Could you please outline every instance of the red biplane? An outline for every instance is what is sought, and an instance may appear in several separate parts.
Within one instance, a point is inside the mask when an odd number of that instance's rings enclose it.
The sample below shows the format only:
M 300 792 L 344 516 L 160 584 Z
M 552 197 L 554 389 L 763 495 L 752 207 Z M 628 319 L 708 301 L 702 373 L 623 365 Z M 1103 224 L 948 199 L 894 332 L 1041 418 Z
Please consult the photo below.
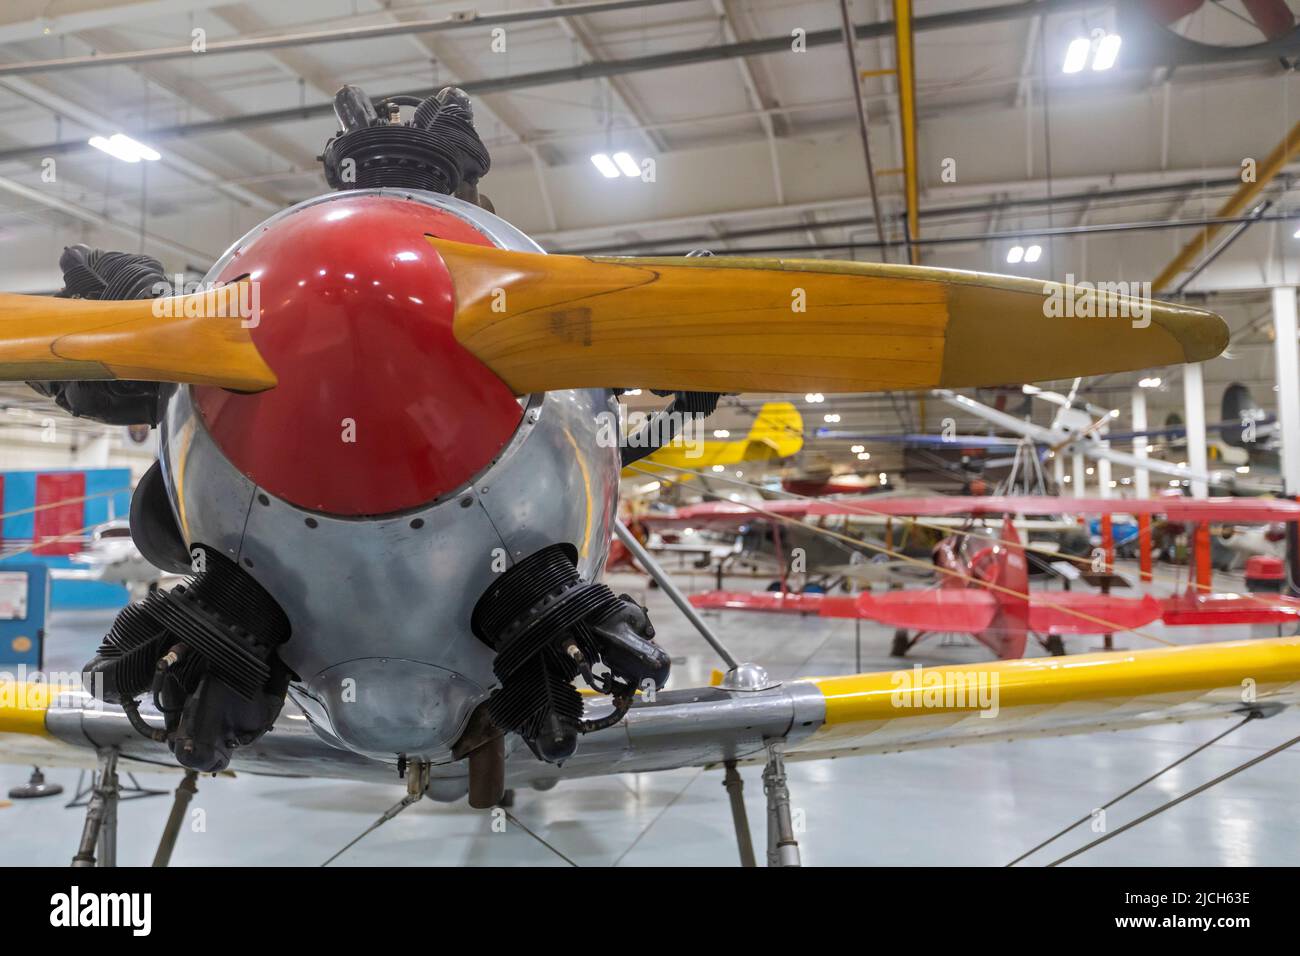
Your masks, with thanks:
M 891 653 L 900 656 L 928 635 L 968 633 L 1002 659 L 1022 658 L 1031 635 L 1051 654 L 1064 654 L 1063 637 L 1085 635 L 1110 636 L 1158 621 L 1168 626 L 1277 625 L 1300 623 L 1300 600 L 1280 594 L 1215 593 L 1210 582 L 1208 523 L 1300 522 L 1300 504 L 1288 500 L 1175 498 L 1140 500 L 1027 497 L 784 500 L 748 506 L 742 502 L 707 503 L 680 509 L 672 515 L 645 515 L 646 524 L 685 522 L 697 527 L 725 527 L 738 522 L 809 519 L 825 515 L 886 517 L 1004 515 L 1000 538 L 994 541 L 965 534 L 950 536 L 935 549 L 934 563 L 940 579 L 937 588 L 842 595 L 790 592 L 784 588 L 757 593 L 717 590 L 691 596 L 692 605 L 704 609 L 765 611 L 866 619 L 897 628 Z M 1026 554 L 1011 515 L 1050 513 L 1102 516 L 1104 564 L 1093 577 L 1102 580 L 1102 592 L 1030 591 Z M 1195 575 L 1185 589 L 1169 596 L 1118 597 L 1108 592 L 1114 579 L 1111 519 L 1114 514 L 1134 515 L 1139 524 L 1139 560 L 1142 581 L 1152 580 L 1151 519 L 1154 514 L 1190 525 Z

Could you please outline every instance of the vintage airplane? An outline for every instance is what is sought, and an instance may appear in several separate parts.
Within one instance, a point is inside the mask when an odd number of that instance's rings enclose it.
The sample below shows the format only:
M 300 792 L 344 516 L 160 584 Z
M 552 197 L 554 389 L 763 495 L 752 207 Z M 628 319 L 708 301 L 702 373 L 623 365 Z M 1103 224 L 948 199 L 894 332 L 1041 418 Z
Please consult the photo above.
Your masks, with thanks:
M 1065 425 L 1043 426 L 998 410 L 949 389 L 937 389 L 934 394 L 955 408 L 984 419 L 999 428 L 1038 444 L 1069 453 L 1076 452 L 1090 459 L 1106 461 L 1136 470 L 1143 469 L 1151 473 L 1183 481 L 1202 481 L 1209 486 L 1236 491 L 1258 492 L 1275 490 L 1274 485 L 1238 475 L 1232 469 L 1203 473 L 1193 471 L 1186 466 L 1149 457 L 1143 458 L 1110 447 L 1109 440 L 1098 432 L 1095 422 L 1083 427 L 1070 427 Z
M 209 271 L 204 291 L 150 299 L 160 267 L 152 261 L 70 247 L 64 258 L 67 297 L 0 296 L 0 378 L 35 382 L 73 407 L 89 399 L 114 418 L 160 423 L 160 457 L 135 490 L 130 527 L 148 560 L 193 578 L 123 610 L 87 670 L 87 693 L 14 684 L 0 714 L 7 754 L 46 763 L 55 742 L 98 751 L 100 775 L 87 834 L 101 825 L 119 757 L 204 772 L 233 768 L 389 780 L 404 772 L 411 800 L 429 792 L 489 807 L 509 783 L 545 786 L 562 777 L 767 758 L 778 804 L 784 787 L 779 754 L 821 756 L 1007 733 L 1000 720 L 964 720 L 962 708 L 898 717 L 880 692 L 890 677 L 872 675 L 773 683 L 733 659 L 723 688 L 662 692 L 670 666 L 642 607 L 598 583 L 615 526 L 621 448 L 598 440 L 622 385 L 675 391 L 678 406 L 700 393 L 917 389 L 1040 380 L 1205 361 L 1224 349 L 1228 331 L 1218 315 L 1181 305 L 1151 303 L 1148 329 L 1122 321 L 1046 317 L 1041 281 L 879 263 L 711 258 L 605 258 L 550 255 L 486 207 L 476 185 L 489 166 L 465 94 L 449 89 L 420 103 L 394 97 L 376 104 L 350 86 L 335 99 L 342 129 L 323 152 L 330 192 L 278 213 L 237 240 Z M 1279 641 L 1160 651 L 1100 661 L 1087 678 L 1034 664 L 1003 670 L 1001 715 L 1038 713 L 1018 730 L 1050 733 L 1233 710 L 1242 678 L 1287 701 L 1300 681 L 1300 643 Z M 1095 706 L 1043 714 L 1041 705 L 1078 696 Z M 579 676 L 602 695 L 584 700 L 573 684 Z M 789 858 L 791 838 L 782 826 L 778 856 Z M 94 858 L 91 835 L 78 858 Z
M 179 581 L 178 577 L 156 567 L 145 558 L 133 541 L 128 520 L 119 518 L 110 520 L 91 529 L 88 540 L 82 550 L 69 557 L 71 566 L 67 568 L 51 568 L 51 577 L 56 580 L 92 580 L 125 586 L 133 598 L 140 598 L 156 589 L 165 581 Z
M 1064 655 L 1063 634 L 1109 634 L 1146 625 L 1160 616 L 1160 607 L 1150 596 L 1139 600 L 1086 593 L 1030 593 L 1027 555 L 1010 517 L 1004 519 L 1001 538 L 993 542 L 967 536 L 945 538 L 935 550 L 935 566 L 940 569 L 937 587 L 921 590 L 895 590 L 876 595 L 869 591 L 846 597 L 815 593 L 750 593 L 721 591 L 691 595 L 691 604 L 700 609 L 755 610 L 870 620 L 896 628 L 890 654 L 901 657 L 925 638 L 940 634 L 968 634 L 1004 661 L 1023 658 L 1029 636 L 1034 636 L 1051 655 Z
M 938 588 L 840 596 L 812 593 L 713 591 L 690 596 L 691 605 L 701 609 L 757 611 L 865 619 L 897 628 L 890 654 L 902 656 L 924 638 L 939 634 L 968 633 L 1002 659 L 1022 658 L 1029 635 L 1035 637 L 1051 655 L 1065 654 L 1064 636 L 1081 635 L 1109 636 L 1160 621 L 1167 626 L 1268 625 L 1294 627 L 1300 623 L 1300 600 L 1281 594 L 1235 594 L 1216 592 L 1203 572 L 1182 591 L 1165 597 L 1126 598 L 1110 595 L 1108 579 L 1102 593 L 1029 591 L 1028 558 L 1056 558 L 1077 563 L 1112 581 L 1114 540 L 1106 540 L 1102 553 L 1079 562 L 1078 556 L 1040 550 L 1036 554 L 1020 540 L 1012 515 L 1053 513 L 1095 515 L 1131 514 L 1138 517 L 1142 575 L 1149 579 L 1151 567 L 1151 517 L 1156 514 L 1198 528 L 1224 519 L 1240 523 L 1300 523 L 1300 504 L 1286 500 L 1165 498 L 1148 500 L 1023 497 L 850 499 L 829 502 L 794 500 L 763 503 L 765 517 L 795 521 L 827 515 L 864 514 L 880 519 L 923 515 L 926 523 L 953 516 L 1005 516 L 998 542 L 962 531 L 938 544 L 932 557 L 939 577 Z M 697 505 L 657 519 L 717 528 L 754 517 L 753 509 L 735 501 Z M 1209 534 L 1192 537 L 1206 553 L 1208 566 Z
M 769 402 L 762 406 L 744 437 L 732 439 L 727 433 L 719 438 L 688 441 L 680 435 L 637 462 L 635 472 L 630 465 L 623 470 L 623 477 L 638 477 L 650 471 L 675 481 L 688 479 L 693 471 L 705 469 L 717 470 L 746 462 L 769 462 L 786 458 L 799 452 L 803 446 L 803 420 L 795 406 L 787 402 Z
M 747 500 L 743 493 L 734 493 L 719 501 L 643 513 L 638 519 L 650 535 L 669 536 L 680 530 L 691 530 L 693 537 L 740 535 L 740 555 L 728 555 L 731 565 L 742 561 L 757 570 L 767 570 L 777 576 L 767 590 L 787 592 L 796 589 L 788 580 L 792 575 L 800 578 L 799 591 L 822 592 L 847 581 L 861 585 L 914 583 L 934 579 L 933 571 L 908 560 L 929 558 L 940 541 L 955 531 L 997 538 L 997 530 L 973 527 L 972 515 L 959 512 L 931 515 L 921 522 L 915 519 L 921 512 L 899 511 L 898 501 L 905 508 L 915 506 L 918 500 L 903 493 L 879 492 L 863 497 L 844 496 L 819 500 L 813 508 L 807 506 L 816 497 L 784 489 L 793 498 Z M 1018 515 L 1012 519 L 1017 529 L 1031 535 L 1030 574 L 1052 573 L 1049 560 L 1038 560 L 1033 551 L 1070 551 L 1074 556 L 1090 554 L 1088 540 L 1075 521 L 1052 516 L 1024 517 Z M 730 567 L 725 563 L 714 566 L 719 588 Z

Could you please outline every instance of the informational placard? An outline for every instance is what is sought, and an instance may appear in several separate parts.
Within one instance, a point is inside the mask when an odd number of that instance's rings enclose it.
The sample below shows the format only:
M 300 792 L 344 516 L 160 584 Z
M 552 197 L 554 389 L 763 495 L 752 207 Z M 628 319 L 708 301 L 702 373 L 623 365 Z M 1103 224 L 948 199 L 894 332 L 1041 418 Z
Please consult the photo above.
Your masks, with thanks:
M 0 620 L 25 620 L 28 615 L 27 599 L 28 593 L 28 571 L 0 571 Z

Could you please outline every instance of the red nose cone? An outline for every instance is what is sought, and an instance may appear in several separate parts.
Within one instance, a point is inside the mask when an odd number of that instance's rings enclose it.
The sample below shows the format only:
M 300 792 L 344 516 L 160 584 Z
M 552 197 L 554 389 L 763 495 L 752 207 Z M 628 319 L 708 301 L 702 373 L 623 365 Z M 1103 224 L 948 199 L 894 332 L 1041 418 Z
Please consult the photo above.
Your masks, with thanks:
M 374 515 L 414 508 L 455 489 L 487 465 L 511 437 L 523 413 L 511 391 L 453 337 L 454 294 L 451 276 L 425 235 L 490 246 L 491 242 L 464 221 L 418 202 L 374 196 L 347 196 L 312 206 L 269 225 L 236 254 L 217 278 L 224 282 L 247 274 L 257 285 L 261 313 L 249 321 L 254 342 L 280 381 L 276 388 L 254 395 L 239 395 L 214 387 L 195 387 L 196 403 L 216 442 L 236 466 L 265 490 L 300 507 L 340 515 Z

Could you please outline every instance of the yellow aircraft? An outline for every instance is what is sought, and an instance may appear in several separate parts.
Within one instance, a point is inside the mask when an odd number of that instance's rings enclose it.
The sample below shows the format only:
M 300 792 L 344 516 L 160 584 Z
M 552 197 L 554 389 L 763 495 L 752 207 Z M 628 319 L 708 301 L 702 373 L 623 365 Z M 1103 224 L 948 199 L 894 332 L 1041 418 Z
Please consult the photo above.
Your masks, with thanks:
M 743 438 L 722 440 L 688 441 L 682 435 L 631 467 L 623 469 L 623 477 L 634 478 L 651 470 L 670 473 L 677 481 L 689 478 L 674 469 L 700 469 L 749 461 L 769 461 L 788 457 L 803 449 L 803 420 L 795 406 L 787 402 L 773 402 L 763 404 L 748 433 Z

